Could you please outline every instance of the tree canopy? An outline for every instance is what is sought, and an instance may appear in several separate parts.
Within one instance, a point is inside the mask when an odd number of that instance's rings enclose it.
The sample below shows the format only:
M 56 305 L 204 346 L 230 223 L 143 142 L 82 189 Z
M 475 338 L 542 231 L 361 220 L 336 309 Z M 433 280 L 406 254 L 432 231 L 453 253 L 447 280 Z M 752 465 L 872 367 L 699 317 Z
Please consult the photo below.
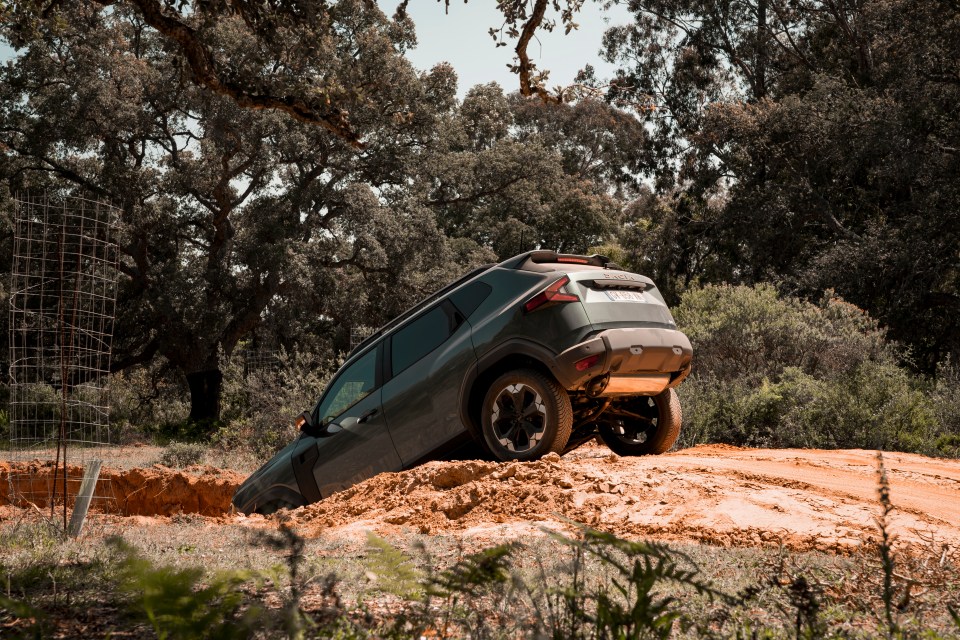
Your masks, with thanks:
M 273 2 L 146 0 L 64 3 L 54 0 L 25 0 L 4 4 L 1 36 L 16 47 L 16 57 L 0 70 L 0 170 L 5 186 L 0 206 L 9 211 L 9 193 L 16 190 L 85 191 L 114 203 L 122 209 L 121 284 L 115 365 L 119 369 L 160 361 L 190 381 L 195 419 L 215 416 L 221 360 L 251 340 L 290 347 L 314 342 L 344 349 L 350 328 L 379 325 L 462 270 L 535 247 L 582 253 L 601 246 L 632 268 L 654 277 L 671 302 L 698 283 L 773 284 L 783 293 L 818 300 L 830 289 L 879 318 L 891 336 L 911 346 L 915 366 L 927 371 L 960 352 L 960 251 L 960 8 L 951 0 L 915 4 L 899 0 L 625 0 L 633 19 L 606 32 L 602 53 L 617 69 L 607 80 L 585 67 L 579 92 L 546 93 L 543 75 L 525 51 L 536 30 L 596 17 L 580 0 L 499 2 L 504 27 L 491 31 L 497 43 L 516 42 L 519 93 L 491 84 L 471 88 L 458 100 L 456 74 L 449 64 L 418 72 L 404 56 L 417 39 L 403 2 L 391 18 L 367 0 Z
M 290 346 L 319 337 L 342 342 L 342 331 L 361 325 L 379 325 L 462 270 L 515 252 L 519 246 L 557 245 L 581 251 L 604 238 L 617 221 L 618 207 L 602 177 L 581 176 L 534 128 L 514 131 L 514 105 L 497 86 L 476 88 L 461 105 L 455 100 L 456 76 L 447 65 L 418 73 L 402 55 L 414 33 L 365 2 L 346 0 L 337 5 L 335 30 L 303 21 L 300 36 L 324 41 L 324 47 L 297 52 L 297 65 L 340 86 L 377 87 L 376 99 L 346 93 L 339 98 L 363 147 L 335 131 L 275 109 L 255 109 L 200 84 L 181 67 L 172 45 L 137 11 L 120 4 L 107 12 L 93 4 L 38 25 L 18 56 L 0 72 L 2 169 L 14 189 L 84 190 L 116 204 L 122 209 L 121 269 L 123 273 L 115 347 L 115 367 L 119 370 L 160 358 L 186 377 L 193 392 L 193 419 L 216 416 L 221 358 L 259 333 L 270 343 Z M 208 46 L 241 60 L 256 59 L 261 48 L 240 15 L 205 26 Z M 246 82 L 270 81 L 272 72 L 258 63 L 245 69 Z
M 653 132 L 657 157 L 657 196 L 633 204 L 633 223 L 625 237 L 636 260 L 681 285 L 697 280 L 745 283 L 775 281 L 785 290 L 814 298 L 829 287 L 890 325 L 892 337 L 913 345 L 918 364 L 929 370 L 943 357 L 960 349 L 960 335 L 953 320 L 960 311 L 958 252 L 960 149 L 960 8 L 951 0 L 935 0 L 919 5 L 899 0 L 748 0 L 733 3 L 717 0 L 629 0 L 635 22 L 607 31 L 604 55 L 620 67 L 605 94 L 611 102 L 633 110 Z

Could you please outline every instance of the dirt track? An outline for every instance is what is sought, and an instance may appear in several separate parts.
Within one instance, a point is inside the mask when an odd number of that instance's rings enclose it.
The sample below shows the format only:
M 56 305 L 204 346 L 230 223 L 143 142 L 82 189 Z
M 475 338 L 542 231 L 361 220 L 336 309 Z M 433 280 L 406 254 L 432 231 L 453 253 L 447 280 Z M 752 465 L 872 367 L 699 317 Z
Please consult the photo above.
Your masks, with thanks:
M 433 462 L 409 471 L 381 475 L 316 504 L 287 514 L 305 534 L 348 536 L 372 529 L 382 534 L 413 532 L 435 534 L 448 532 L 478 540 L 507 539 L 536 532 L 541 526 L 565 526 L 564 520 L 574 520 L 628 537 L 734 545 L 784 544 L 795 549 L 848 550 L 879 539 L 875 520 L 880 511 L 875 451 L 752 450 L 710 445 L 655 457 L 621 458 L 592 443 L 562 457 L 553 455 L 534 463 Z M 960 461 L 932 459 L 910 454 L 884 454 L 895 511 L 890 521 L 901 545 L 960 549 Z M 228 514 L 229 498 L 242 475 L 203 467 L 181 472 L 155 467 L 110 474 L 125 514 L 168 515 L 179 511 L 219 516 L 224 521 L 253 526 L 267 526 L 280 520 Z M 0 467 L 0 481 L 9 469 Z

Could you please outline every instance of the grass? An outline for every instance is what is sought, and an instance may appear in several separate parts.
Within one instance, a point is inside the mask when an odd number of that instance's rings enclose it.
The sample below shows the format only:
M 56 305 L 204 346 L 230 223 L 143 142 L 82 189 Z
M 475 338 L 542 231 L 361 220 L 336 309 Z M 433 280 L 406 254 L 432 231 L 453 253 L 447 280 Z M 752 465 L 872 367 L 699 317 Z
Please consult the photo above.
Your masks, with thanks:
M 113 516 L 93 517 L 79 540 L 63 539 L 58 530 L 34 513 L 5 507 L 0 518 L 0 637 L 66 637 L 115 636 L 172 638 L 321 637 L 405 637 L 437 636 L 481 638 L 813 638 L 830 637 L 960 639 L 960 568 L 956 551 L 931 542 L 928 548 L 898 549 L 886 526 L 894 507 L 882 458 L 878 458 L 878 544 L 847 557 L 771 547 L 737 548 L 630 541 L 582 526 L 569 536 L 547 531 L 499 545 L 460 536 L 410 534 L 385 540 L 371 534 L 348 537 L 342 532 L 307 540 L 273 521 L 253 520 L 241 525 L 189 514 L 141 521 Z
M 138 598 L 148 584 L 159 583 L 160 595 L 195 593 L 198 601 L 229 622 L 227 637 L 267 635 L 310 637 L 336 632 L 345 637 L 408 637 L 429 629 L 447 629 L 457 637 L 625 637 L 960 637 L 948 607 L 960 605 L 960 574 L 953 558 L 936 549 L 885 559 L 882 548 L 843 558 L 819 553 L 793 553 L 777 548 L 724 548 L 696 545 L 663 547 L 619 540 L 586 529 L 576 539 L 546 535 L 503 546 L 468 548 L 456 537 L 412 535 L 392 540 L 324 538 L 304 540 L 269 529 L 259 530 L 189 515 L 135 528 L 119 521 L 96 523 L 80 541 L 61 541 L 57 533 L 38 521 L 4 521 L 0 526 L 0 585 L 5 600 L 0 600 L 0 636 L 46 636 L 84 637 L 96 631 L 160 637 Z M 247 612 L 259 607 L 262 624 L 250 628 Z M 130 580 L 130 557 L 135 559 L 140 582 Z M 105 543 L 119 532 L 124 544 Z M 629 620 L 644 620 L 652 624 L 630 627 Z M 201 607 L 190 620 L 205 620 Z M 169 637 L 204 637 L 182 632 Z M 240 593 L 240 602 L 225 596 Z

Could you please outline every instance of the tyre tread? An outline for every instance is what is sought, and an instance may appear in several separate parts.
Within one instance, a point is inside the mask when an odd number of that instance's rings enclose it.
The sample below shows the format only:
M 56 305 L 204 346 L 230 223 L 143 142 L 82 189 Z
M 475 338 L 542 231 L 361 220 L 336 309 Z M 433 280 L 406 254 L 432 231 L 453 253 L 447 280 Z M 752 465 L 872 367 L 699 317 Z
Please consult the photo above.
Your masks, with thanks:
M 651 440 L 641 444 L 625 443 L 614 435 L 605 433 L 604 429 L 600 429 L 600 437 L 607 446 L 616 453 L 624 456 L 655 455 L 664 453 L 670 450 L 678 438 L 682 423 L 682 410 L 678 396 L 673 388 L 666 390 L 654 399 L 659 412 L 657 431 Z

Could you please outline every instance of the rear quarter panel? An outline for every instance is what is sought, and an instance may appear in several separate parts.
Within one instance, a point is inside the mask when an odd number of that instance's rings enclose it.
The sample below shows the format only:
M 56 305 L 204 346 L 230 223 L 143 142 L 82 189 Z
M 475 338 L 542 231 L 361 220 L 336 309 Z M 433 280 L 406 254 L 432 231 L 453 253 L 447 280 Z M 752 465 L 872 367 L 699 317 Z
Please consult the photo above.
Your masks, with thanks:
M 516 270 L 493 269 L 481 279 L 492 286 L 492 292 L 471 318 L 473 325 L 472 337 L 477 356 L 481 358 L 507 340 L 520 338 L 540 344 L 555 354 L 578 342 L 593 330 L 591 323 L 581 303 L 558 304 L 526 314 L 521 308 L 524 302 L 564 274 L 558 272 L 538 273 Z

